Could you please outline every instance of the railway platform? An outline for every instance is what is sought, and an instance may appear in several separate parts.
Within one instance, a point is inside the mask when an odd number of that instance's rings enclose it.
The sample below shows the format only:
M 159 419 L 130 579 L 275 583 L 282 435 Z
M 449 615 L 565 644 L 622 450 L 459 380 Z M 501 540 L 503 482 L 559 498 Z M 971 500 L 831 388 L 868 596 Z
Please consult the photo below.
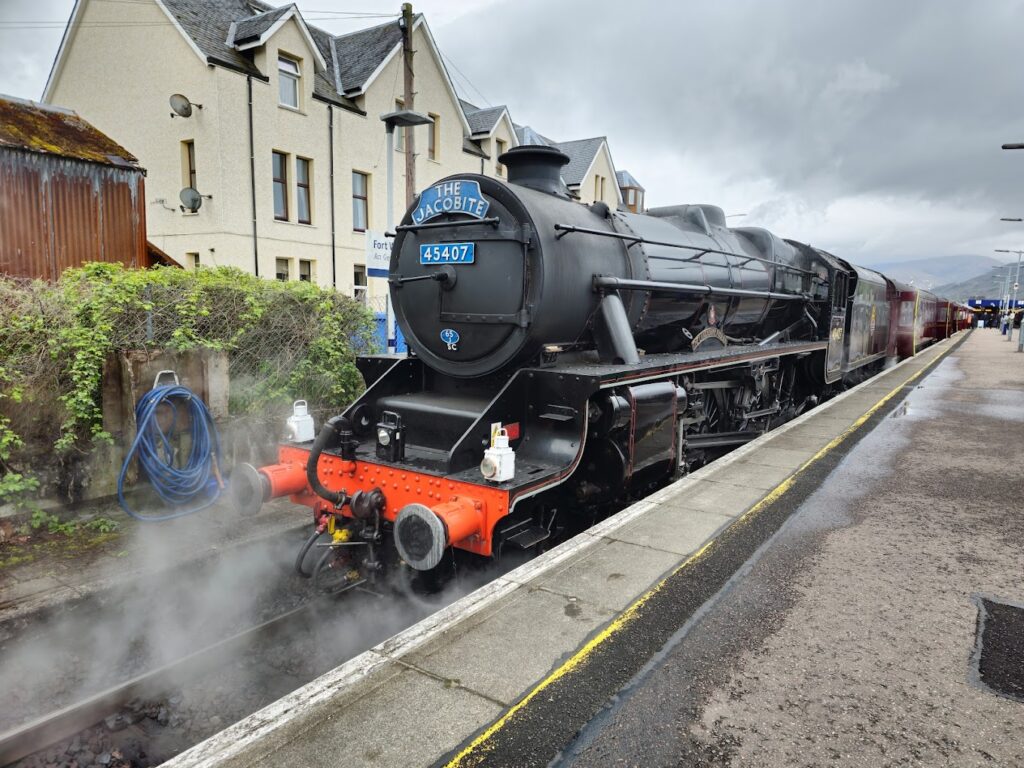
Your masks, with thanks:
M 170 761 L 172 768 L 207 766 L 564 765 L 1024 765 L 1024 705 L 1014 699 L 1012 665 L 984 667 L 979 618 L 987 601 L 1024 602 L 1024 521 L 1019 512 L 1022 483 L 1017 454 L 1024 434 L 1024 362 L 997 333 L 981 330 L 944 341 L 653 495 L 469 595 Z M 1002 650 L 1024 654 L 1011 637 Z

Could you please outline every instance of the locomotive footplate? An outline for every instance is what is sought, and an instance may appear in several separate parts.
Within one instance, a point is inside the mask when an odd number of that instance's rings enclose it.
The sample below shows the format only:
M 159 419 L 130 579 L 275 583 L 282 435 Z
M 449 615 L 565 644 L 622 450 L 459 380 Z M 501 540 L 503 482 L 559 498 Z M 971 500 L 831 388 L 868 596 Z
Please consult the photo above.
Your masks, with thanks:
M 655 379 L 672 374 L 730 366 L 739 363 L 751 363 L 761 359 L 786 357 L 794 355 L 802 356 L 827 349 L 828 341 L 779 342 L 765 348 L 756 344 L 736 345 L 696 352 L 654 354 L 645 356 L 635 365 L 620 365 L 600 363 L 569 363 L 556 366 L 559 373 L 569 376 L 582 376 L 599 378 L 602 387 L 619 383 Z

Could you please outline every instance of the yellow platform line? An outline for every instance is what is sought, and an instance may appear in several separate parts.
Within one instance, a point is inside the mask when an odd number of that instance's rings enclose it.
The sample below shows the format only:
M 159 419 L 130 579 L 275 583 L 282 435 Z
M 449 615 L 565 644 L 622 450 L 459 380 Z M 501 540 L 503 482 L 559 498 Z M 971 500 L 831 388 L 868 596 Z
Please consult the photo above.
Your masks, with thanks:
M 717 536 L 708 540 L 703 546 L 642 595 L 600 632 L 592 638 L 571 657 L 542 680 L 521 700 L 512 707 L 446 764 L 445 768 L 461 768 L 472 763 L 473 758 L 484 758 L 490 747 L 486 743 L 539 694 L 554 683 L 583 664 L 596 649 L 634 620 L 642 607 L 664 587 L 667 582 L 679 573 L 704 558 L 721 536 L 737 526 L 748 522 L 791 489 L 799 475 L 832 451 L 856 431 L 897 394 L 920 377 L 953 349 L 953 344 L 881 398 L 841 433 L 822 448 Z

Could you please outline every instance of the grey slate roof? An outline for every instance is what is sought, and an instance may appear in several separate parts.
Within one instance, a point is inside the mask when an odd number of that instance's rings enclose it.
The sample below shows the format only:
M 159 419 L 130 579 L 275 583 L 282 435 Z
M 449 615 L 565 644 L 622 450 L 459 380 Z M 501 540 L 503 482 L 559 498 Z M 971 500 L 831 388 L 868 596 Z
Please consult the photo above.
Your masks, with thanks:
M 633 177 L 631 173 L 625 170 L 616 171 L 616 177 L 617 183 L 620 188 L 625 187 L 634 187 L 643 191 L 644 189 L 640 183 Z
M 555 146 L 556 142 L 538 133 L 529 126 L 522 126 L 514 123 L 514 129 L 520 145 L 530 145 Z
M 233 23 L 233 34 L 229 33 L 229 43 L 237 45 L 256 40 L 286 13 L 292 6 L 286 5 Z
M 166 7 L 205 56 L 248 74 L 260 75 L 250 56 L 228 45 L 227 40 L 232 22 L 244 20 L 254 15 L 248 3 L 243 0 L 165 0 Z
M 508 108 L 504 105 L 485 108 L 478 107 L 460 98 L 460 103 L 473 135 L 491 133 L 503 113 Z
M 604 136 L 552 144 L 570 157 L 570 162 L 562 169 L 562 177 L 568 186 L 573 186 L 581 184 L 602 143 L 606 141 Z
M 282 16 L 291 6 L 275 7 L 257 0 L 164 0 L 166 7 L 204 55 L 214 62 L 254 76 L 265 76 L 255 66 L 251 52 L 238 50 L 228 42 L 234 24 L 233 43 L 256 38 Z M 401 33 L 396 20 L 385 24 L 337 37 L 312 25 L 306 25 L 317 47 L 328 65 L 328 71 L 316 70 L 314 77 L 314 92 L 316 96 L 355 110 L 356 104 L 344 94 L 356 93 L 401 39 Z M 335 49 L 341 66 L 335 67 Z M 338 81 L 345 92 L 339 94 Z
M 341 65 L 340 76 L 342 86 L 346 92 L 359 91 L 379 65 L 396 46 L 401 43 L 402 35 L 397 21 L 391 21 L 374 27 L 335 37 L 335 45 Z

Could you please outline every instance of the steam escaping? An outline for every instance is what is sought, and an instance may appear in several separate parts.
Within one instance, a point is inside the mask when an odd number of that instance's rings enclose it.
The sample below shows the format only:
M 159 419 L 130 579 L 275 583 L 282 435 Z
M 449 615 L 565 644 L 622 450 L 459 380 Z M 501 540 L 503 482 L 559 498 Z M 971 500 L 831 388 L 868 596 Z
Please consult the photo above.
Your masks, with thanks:
M 292 571 L 295 554 L 307 533 L 305 510 L 296 514 L 296 526 L 253 543 L 235 546 L 200 563 L 189 559 L 224 537 L 223 526 L 241 524 L 222 509 L 215 508 L 180 520 L 137 527 L 124 547 L 146 570 L 129 577 L 115 563 L 104 577 L 109 588 L 95 595 L 0 628 L 0 689 L 6 693 L 0 713 L 0 731 L 5 731 L 180 659 L 283 614 L 290 614 L 278 632 L 245 639 L 246 645 L 233 644 L 202 665 L 174 666 L 171 680 L 107 718 L 106 722 L 57 747 L 64 762 L 106 749 L 133 756 L 125 765 L 154 765 L 308 682 L 465 594 L 495 574 L 477 571 L 437 595 L 405 601 L 382 585 L 372 591 L 358 590 L 337 598 L 315 598 L 310 581 L 299 577 Z M 123 738 L 139 739 L 139 729 L 146 733 L 143 746 L 126 747 Z

